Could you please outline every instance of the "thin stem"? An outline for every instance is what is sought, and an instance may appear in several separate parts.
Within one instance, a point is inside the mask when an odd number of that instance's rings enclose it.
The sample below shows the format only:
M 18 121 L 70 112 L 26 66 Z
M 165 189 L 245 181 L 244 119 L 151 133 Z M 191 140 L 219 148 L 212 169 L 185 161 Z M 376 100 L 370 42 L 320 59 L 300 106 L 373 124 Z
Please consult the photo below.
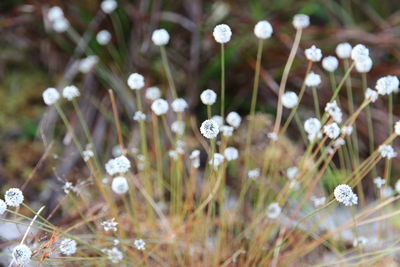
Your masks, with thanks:
M 119 120 L 117 107 L 114 95 L 112 90 L 110 89 L 108 89 L 112 106 L 112 110 L 113 112 L 115 125 L 117 130 L 117 134 L 120 147 L 123 154 L 125 154 L 126 153 L 123 141 L 122 133 Z
M 176 89 L 172 75 L 168 60 L 168 59 L 165 48 L 164 46 L 160 46 L 160 48 L 162 59 L 163 66 L 167 77 L 168 82 L 173 98 L 175 99 L 177 98 L 177 94 Z
M 221 117 L 224 118 L 225 100 L 225 52 L 224 45 L 225 44 L 221 43 Z
M 321 119 L 320 109 L 318 96 L 317 92 L 317 88 L 314 86 L 313 85 L 312 90 L 313 97 L 315 112 L 318 119 Z

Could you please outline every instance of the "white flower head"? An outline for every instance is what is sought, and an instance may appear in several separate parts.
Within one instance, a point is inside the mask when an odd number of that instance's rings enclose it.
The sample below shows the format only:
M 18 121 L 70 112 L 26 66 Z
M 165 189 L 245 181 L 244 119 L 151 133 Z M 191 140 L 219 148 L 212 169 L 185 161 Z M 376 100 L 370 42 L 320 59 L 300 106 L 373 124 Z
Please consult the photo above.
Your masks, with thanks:
M 229 42 L 231 39 L 232 33 L 231 29 L 228 25 L 224 24 L 216 25 L 213 31 L 213 35 L 216 42 L 223 44 Z
M 377 188 L 380 188 L 378 189 L 382 188 L 383 185 L 385 185 L 386 181 L 380 177 L 377 177 L 373 179 L 373 181 Z
M 175 150 L 169 150 L 168 153 L 168 155 L 171 159 L 176 161 L 178 159 L 178 155 L 179 156 L 177 151 Z
M 101 8 L 104 13 L 109 14 L 113 12 L 117 7 L 118 5 L 116 1 L 117 0 L 103 0 L 101 4 Z
M 168 44 L 170 37 L 168 32 L 164 29 L 158 29 L 153 31 L 152 36 L 151 38 L 154 44 L 158 46 L 163 46 Z
M 367 56 L 369 56 L 369 49 L 365 46 L 362 44 L 357 44 L 356 46 L 352 48 L 351 54 L 351 58 L 355 61 L 356 61 Z
M 211 119 L 215 121 L 218 125 L 219 129 L 221 130 L 224 125 L 224 119 L 219 115 L 213 115 Z
M 113 178 L 112 184 L 111 186 L 114 193 L 121 195 L 121 194 L 125 194 L 129 190 L 129 186 L 126 178 L 121 176 L 120 176 Z
M 224 162 L 224 156 L 222 154 L 218 153 L 214 153 L 213 157 L 209 160 L 209 164 L 213 166 L 215 171 L 216 170 L 217 170 L 220 165 Z
M 77 245 L 76 241 L 71 239 L 66 238 L 62 240 L 59 247 L 61 253 L 68 256 L 75 254 L 77 249 Z
M 348 136 L 352 134 L 353 130 L 353 126 L 349 125 L 350 126 L 343 126 L 341 130 L 341 133 L 345 134 L 343 135 L 348 135 Z
M 275 219 L 278 218 L 281 213 L 281 208 L 278 203 L 274 202 L 267 207 L 267 217 L 271 219 Z
M 249 179 L 254 180 L 258 179 L 260 176 L 260 169 L 258 168 L 254 168 L 256 169 L 252 169 L 248 171 L 247 176 Z
M 216 102 L 217 96 L 217 95 L 214 91 L 210 89 L 206 89 L 201 93 L 200 98 L 203 104 L 208 105 L 212 105 Z
M 84 73 L 85 74 L 90 72 L 98 62 L 99 60 L 99 58 L 95 55 L 91 55 L 84 58 L 79 61 L 79 65 L 78 67 L 80 72 Z
M 47 17 L 50 22 L 53 22 L 60 19 L 64 18 L 64 13 L 62 9 L 58 6 L 54 6 L 50 8 L 49 9 L 47 13 Z
M 172 132 L 173 132 L 179 135 L 183 135 L 185 130 L 185 123 L 182 121 L 175 121 L 171 124 L 171 128 Z
M 305 80 L 306 87 L 307 86 L 312 87 L 316 87 L 321 84 L 321 79 L 320 75 L 317 74 L 313 72 L 310 72 L 307 76 Z
M 130 89 L 135 90 L 139 90 L 143 88 L 145 84 L 144 78 L 141 74 L 137 73 L 132 73 L 128 78 L 127 83 L 130 88 Z
M 395 189 L 397 193 L 400 193 L 400 180 L 399 178 L 395 184 Z
M 389 185 L 386 186 L 381 189 L 381 194 L 383 198 L 388 198 L 394 195 L 394 191 L 392 187 Z
M 4 214 L 7 208 L 7 204 L 1 199 L 0 200 L 0 216 Z
M 335 139 L 340 135 L 341 131 L 341 130 L 337 123 L 330 123 L 332 124 L 325 125 L 324 128 L 324 132 L 329 138 L 334 139 Z
M 145 115 L 142 111 L 139 111 L 135 112 L 135 113 L 133 117 L 133 121 L 134 120 L 139 122 L 147 120 L 146 119 L 146 113 Z
M 104 231 L 108 232 L 109 231 L 116 232 L 117 230 L 118 223 L 116 221 L 115 223 L 115 218 L 112 218 L 112 219 L 105 221 L 101 222 L 101 226 L 103 227 Z
M 336 149 L 337 148 L 341 146 L 345 145 L 345 140 L 342 138 L 338 138 L 334 141 L 333 145 Z
M 211 139 L 216 138 L 219 132 L 219 126 L 216 121 L 212 120 L 205 120 L 202 124 L 200 128 L 200 131 L 203 136 L 209 139 Z
M 236 148 L 232 147 L 227 147 L 224 151 L 224 155 L 227 161 L 232 161 L 237 159 L 239 155 L 238 150 Z
M 10 188 L 5 192 L 4 199 L 7 206 L 15 207 L 19 207 L 22 202 L 24 201 L 24 197 L 22 192 L 20 189 L 16 188 Z
M 315 133 L 308 134 L 308 136 L 307 136 L 310 143 L 315 142 L 313 141 L 318 140 L 322 138 L 322 133 L 320 132 Z
M 188 105 L 186 101 L 182 98 L 176 98 L 171 104 L 171 106 L 174 112 L 179 113 L 183 112 L 184 110 L 188 108 Z
M 397 135 L 400 135 L 400 121 L 398 121 L 395 123 L 394 130 Z
M 334 195 L 336 199 L 339 203 L 343 203 L 345 206 L 349 206 L 356 205 L 358 202 L 358 198 L 356 194 L 354 194 L 351 187 L 345 184 L 341 184 L 336 187 L 334 191 Z
M 64 17 L 62 17 L 52 22 L 52 28 L 55 32 L 62 33 L 66 31 L 69 28 L 70 24 L 68 20 Z
M 322 57 L 322 53 L 321 49 L 318 48 L 314 45 L 311 46 L 311 47 L 305 50 L 305 54 L 307 59 L 310 61 L 314 62 L 318 62 L 320 61 Z
M 135 241 L 134 239 L 134 247 L 135 245 L 136 249 L 141 250 L 145 250 L 145 248 L 146 242 L 145 244 L 144 240 L 140 239 L 136 239 Z
M 267 135 L 268 138 L 274 141 L 278 140 L 278 135 L 274 132 L 269 132 Z
M 237 128 L 239 127 L 241 122 L 241 118 L 239 114 L 238 113 L 233 111 L 234 112 L 231 112 L 227 115 L 226 120 L 228 124 L 235 128 Z
M 336 49 L 336 53 L 339 58 L 344 59 L 350 58 L 352 51 L 352 46 L 348 43 L 341 43 L 337 45 Z
M 322 65 L 325 70 L 329 72 L 334 72 L 338 67 L 339 63 L 337 58 L 333 56 L 326 56 L 322 61 Z
M 388 75 L 377 80 L 376 86 L 375 87 L 379 94 L 383 95 L 387 95 L 390 94 L 395 91 L 398 90 L 399 86 L 399 80 L 396 76 L 390 75 Z
M 262 20 L 257 23 L 254 28 L 254 33 L 257 38 L 262 39 L 266 39 L 270 38 L 273 32 L 273 29 L 271 25 L 268 21 L 264 20 Z
M 378 92 L 370 88 L 367 88 L 367 89 L 365 93 L 365 98 L 373 103 L 377 100 L 379 95 Z
M 296 179 L 299 174 L 299 171 L 297 167 L 293 166 L 294 167 L 290 167 L 286 170 L 286 174 L 288 178 L 289 179 L 291 180 Z
M 356 238 L 353 240 L 353 247 L 360 247 L 366 245 L 368 243 L 368 239 L 365 237 L 361 236 Z
M 116 264 L 120 262 L 123 258 L 123 254 L 122 253 L 117 247 L 113 247 L 112 249 L 103 249 L 102 252 L 106 254 L 108 258 L 111 262 Z
M 75 86 L 73 85 L 69 85 L 71 86 L 66 86 L 63 90 L 62 95 L 63 93 L 63 97 L 70 101 L 77 97 L 81 96 L 80 95 L 79 89 Z
M 112 148 L 112 156 L 114 157 L 118 157 L 124 154 L 123 153 L 123 152 L 120 145 L 114 145 Z
M 222 135 L 226 137 L 231 137 L 233 134 L 234 128 L 230 126 L 225 125 L 224 124 L 221 128 Z
M 59 92 L 54 88 L 47 88 L 42 94 L 43 99 L 46 105 L 54 105 L 59 100 L 60 96 Z
M 325 110 L 332 118 L 335 122 L 340 123 L 342 122 L 342 116 L 343 116 L 342 112 L 337 103 L 335 99 L 333 102 L 329 103 L 326 104 Z
M 16 264 L 21 266 L 28 265 L 31 261 L 32 253 L 31 249 L 27 246 L 23 244 L 19 244 L 21 245 L 17 245 L 13 250 L 12 255 L 13 259 Z
M 169 109 L 169 106 L 167 101 L 161 98 L 159 98 L 152 103 L 151 108 L 154 113 L 159 116 L 166 114 Z
M 122 174 L 128 172 L 131 166 L 131 164 L 128 158 L 123 155 L 122 155 L 110 160 L 105 164 L 105 166 L 106 170 L 109 175 Z
M 356 61 L 355 62 L 355 67 L 358 72 L 362 73 L 366 73 L 370 71 L 372 67 L 373 63 L 372 59 L 368 56 L 364 56 L 362 57 L 358 57 Z
M 296 14 L 293 18 L 293 25 L 297 30 L 302 29 L 303 29 L 309 26 L 310 22 L 310 17 L 304 14 Z
M 283 106 L 289 109 L 296 107 L 296 106 L 298 103 L 298 98 L 297 94 L 291 91 L 286 91 L 282 97 L 282 102 Z
M 381 145 L 378 150 L 379 150 L 380 153 L 382 158 L 392 159 L 393 158 L 397 156 L 397 151 L 396 153 L 391 145 Z
M 190 155 L 189 158 L 191 162 L 191 166 L 196 169 L 200 167 L 200 150 L 193 150 Z
M 85 162 L 89 161 L 89 159 L 94 157 L 94 154 L 92 150 L 88 149 L 84 150 L 82 153 L 83 155 L 83 159 Z
M 157 87 L 151 87 L 147 88 L 145 95 L 146 99 L 151 100 L 149 101 L 154 101 L 160 98 L 161 97 L 161 93 L 159 88 Z
M 111 38 L 111 33 L 107 30 L 102 30 L 98 32 L 96 36 L 96 39 L 99 44 L 105 46 L 103 45 L 107 45 L 110 42 Z
M 319 207 L 325 204 L 326 200 L 326 197 L 322 197 L 318 198 L 319 197 L 312 196 L 311 199 L 313 201 L 314 207 Z
M 316 118 L 310 118 L 305 121 L 304 126 L 305 131 L 309 134 L 316 134 L 320 131 L 321 127 L 321 122 Z
M 74 185 L 70 182 L 65 182 L 64 186 L 62 187 L 65 194 L 69 194 L 71 191 L 75 193 L 79 193 L 79 191 L 77 187 L 76 186 L 72 186 Z

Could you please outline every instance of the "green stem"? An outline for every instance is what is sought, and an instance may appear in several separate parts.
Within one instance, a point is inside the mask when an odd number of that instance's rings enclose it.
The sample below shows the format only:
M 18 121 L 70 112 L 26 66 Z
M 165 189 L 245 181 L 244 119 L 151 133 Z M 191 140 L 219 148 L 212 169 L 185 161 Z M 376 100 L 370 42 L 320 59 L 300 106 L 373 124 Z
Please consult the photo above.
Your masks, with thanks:
M 224 118 L 225 99 L 225 52 L 224 45 L 222 42 L 221 47 L 221 117 Z
M 164 46 L 160 46 L 161 55 L 162 59 L 163 66 L 167 77 L 168 82 L 173 98 L 175 99 L 177 98 L 177 94 L 176 89 L 172 75 L 171 70 L 169 66 L 168 59 L 165 48 Z
M 318 96 L 316 87 L 314 86 L 313 85 L 312 90 L 313 97 L 315 112 L 318 119 L 321 119 L 320 109 Z

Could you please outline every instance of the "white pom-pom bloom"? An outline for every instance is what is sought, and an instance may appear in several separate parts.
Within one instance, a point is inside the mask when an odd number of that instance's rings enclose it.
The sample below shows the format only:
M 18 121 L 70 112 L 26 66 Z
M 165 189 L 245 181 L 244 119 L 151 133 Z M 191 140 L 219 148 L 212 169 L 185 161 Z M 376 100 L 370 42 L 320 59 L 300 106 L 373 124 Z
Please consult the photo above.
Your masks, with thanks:
M 96 38 L 97 42 L 101 45 L 106 45 L 110 42 L 111 38 L 111 33 L 107 30 L 102 30 L 97 33 Z
M 108 174 L 112 176 L 113 175 L 120 173 L 120 174 L 128 172 L 131 166 L 129 159 L 122 155 L 118 157 L 117 157 L 114 159 L 109 160 L 105 165 L 106 170 Z
M 339 185 L 335 188 L 334 193 L 335 198 L 339 203 L 343 203 L 345 206 L 349 206 L 356 205 L 358 202 L 358 198 L 356 194 L 354 194 L 351 187 L 345 184 L 340 184 L 342 185 Z
M 140 239 L 136 239 L 135 241 L 134 239 L 134 247 L 135 245 L 136 249 L 141 250 L 145 250 L 145 248 L 146 242 L 145 244 L 144 240 Z
M 67 86 L 64 88 L 62 93 L 63 97 L 70 101 L 75 98 L 80 96 L 80 94 L 79 90 L 76 86 L 72 85 L 68 86 Z
M 343 126 L 341 130 L 341 132 L 345 135 L 351 135 L 353 131 L 353 126 Z
M 151 38 L 154 44 L 158 46 L 162 46 L 168 44 L 170 37 L 168 32 L 164 29 L 158 29 L 153 31 L 152 36 Z
M 139 90 L 144 87 L 145 83 L 144 81 L 144 77 L 141 74 L 137 73 L 132 73 L 128 78 L 127 82 L 129 87 L 133 90 Z
M 185 123 L 182 121 L 175 121 L 171 124 L 171 128 L 172 132 L 173 132 L 179 135 L 183 135 L 185 130 Z
M 306 86 L 312 87 L 316 87 L 321 83 L 321 79 L 320 75 L 317 74 L 313 72 L 310 72 L 307 76 L 305 80 L 305 81 Z
M 320 132 L 313 134 L 308 134 L 307 139 L 308 137 L 309 142 L 313 142 L 314 141 L 322 138 L 322 133 Z
M 377 177 L 373 179 L 373 181 L 376 186 L 376 187 L 380 189 L 384 184 L 385 186 L 386 181 L 380 177 Z
M 363 45 L 362 44 L 358 44 L 353 48 L 352 49 L 351 54 L 351 58 L 355 61 L 356 61 L 364 57 L 370 56 L 369 55 L 369 49 Z
M 176 98 L 171 104 L 171 106 L 174 112 L 179 113 L 183 112 L 188 106 L 187 102 L 182 98 Z
M 0 201 L 0 216 L 4 214 L 7 208 L 7 206 L 5 202 L 5 200 L 4 202 L 1 198 Z
M 112 156 L 114 157 L 118 157 L 124 154 L 123 153 L 123 152 L 120 145 L 114 145 L 112 148 Z
M 221 127 L 220 128 L 223 136 L 228 137 L 232 136 L 233 134 L 234 128 L 230 126 L 224 125 Z
M 293 18 L 293 25 L 297 30 L 302 29 L 303 29 L 309 26 L 310 22 L 310 17 L 304 14 L 296 14 Z
M 117 2 L 114 0 L 104 0 L 101 4 L 101 8 L 104 13 L 109 14 L 113 12 L 117 7 Z
M 212 105 L 216 102 L 217 96 L 217 95 L 214 91 L 210 89 L 206 89 L 201 93 L 200 98 L 203 104 L 208 105 Z
M 191 162 L 191 166 L 196 169 L 200 167 L 200 150 L 193 150 L 190 155 L 189 158 Z
M 396 76 L 390 75 L 388 75 L 377 80 L 376 86 L 375 87 L 379 94 L 384 95 L 390 94 L 395 91 L 398 90 L 399 86 L 399 80 Z
M 382 145 L 379 147 L 379 151 L 380 153 L 382 158 L 392 159 L 393 158 L 397 156 L 397 151 L 396 153 L 391 145 Z
M 220 131 L 224 125 L 224 119 L 219 115 L 213 115 L 211 119 L 215 121 L 218 124 Z
M 319 197 L 312 196 L 310 199 L 312 200 L 315 207 L 318 207 L 324 205 L 326 201 L 326 197 L 322 197 L 318 198 Z
M 47 88 L 42 94 L 43 99 L 46 105 L 53 105 L 59 100 L 60 96 L 59 92 L 54 88 Z
M 338 67 L 339 63 L 337 58 L 333 56 L 326 56 L 322 61 L 322 65 L 325 70 L 329 72 L 334 72 Z
M 165 100 L 160 98 L 156 100 L 152 103 L 151 108 L 154 113 L 159 116 L 166 114 L 169 108 L 168 102 Z
M 91 55 L 85 58 L 80 60 L 79 63 L 79 71 L 83 73 L 87 73 L 91 71 L 97 63 L 98 63 L 99 59 L 96 55 Z
M 147 88 L 145 95 L 146 99 L 151 100 L 149 101 L 154 101 L 160 98 L 161 97 L 161 93 L 159 88 L 157 87 L 151 87 Z
M 317 135 L 321 128 L 321 122 L 316 118 L 310 118 L 305 121 L 304 126 L 305 131 L 310 135 Z
M 215 27 L 213 31 L 213 35 L 216 42 L 221 43 L 221 44 L 229 42 L 231 38 L 232 34 L 231 28 L 228 25 L 224 24 L 220 24 Z
M 135 112 L 135 113 L 133 117 L 133 121 L 134 120 L 139 122 L 147 120 L 146 119 L 146 113 L 145 115 L 142 111 L 139 111 Z
M 209 160 L 209 164 L 213 166 L 215 170 L 224 162 L 224 156 L 222 154 L 218 153 L 214 153 L 213 158 Z
M 21 245 L 17 245 L 13 250 L 12 255 L 13 259 L 16 264 L 21 266 L 28 265 L 31 261 L 32 252 L 30 249 L 30 248 L 23 244 L 19 244 Z
M 111 248 L 113 249 L 102 249 L 102 252 L 106 254 L 108 259 L 113 263 L 117 264 L 118 263 L 122 260 L 123 260 L 123 253 L 116 247 Z
M 83 156 L 83 160 L 86 162 L 90 160 L 89 159 L 94 157 L 94 154 L 92 150 L 86 149 L 88 150 L 86 150 L 82 152 Z
M 365 98 L 370 101 L 374 103 L 378 98 L 378 92 L 370 88 L 367 88 L 366 92 L 365 93 Z
M 66 238 L 61 241 L 59 248 L 61 253 L 68 256 L 75 254 L 77 249 L 77 244 L 75 240 L 70 239 Z
M 200 128 L 200 131 L 203 136 L 209 139 L 211 139 L 216 138 L 219 132 L 219 126 L 216 121 L 212 120 L 205 120 L 202 124 Z
M 281 213 L 281 208 L 278 203 L 274 202 L 275 203 L 271 203 L 267 208 L 267 217 L 271 219 L 275 219 L 278 218 Z
M 127 191 L 128 193 L 129 186 L 126 178 L 121 176 L 120 176 L 113 178 L 112 184 L 111 186 L 114 193 L 119 194 L 125 194 Z
M 66 31 L 69 27 L 69 22 L 66 18 L 62 18 L 55 21 L 54 22 L 52 26 L 53 30 L 59 33 L 62 33 Z
M 332 139 L 336 139 L 340 134 L 341 131 L 339 125 L 338 127 L 337 123 L 330 123 L 332 124 L 325 125 L 324 128 L 324 132 L 328 137 Z
M 337 45 L 336 49 L 336 53 L 339 58 L 344 59 L 350 58 L 352 50 L 352 46 L 348 43 L 341 43 Z
M 290 109 L 295 107 L 298 103 L 298 98 L 297 94 L 291 91 L 287 91 L 282 97 L 282 102 L 283 106 Z
M 395 123 L 394 130 L 397 135 L 400 135 L 400 121 L 398 121 Z
M 311 47 L 305 50 L 305 54 L 307 59 L 313 62 L 318 62 L 320 61 L 322 57 L 322 53 L 321 49 L 318 48 L 314 45 L 311 46 Z
M 325 111 L 330 115 L 335 122 L 340 123 L 342 122 L 342 112 L 338 105 L 337 104 L 336 100 L 330 103 L 327 103 L 326 108 L 325 106 Z
M 58 6 L 54 6 L 50 8 L 49 9 L 47 15 L 48 20 L 51 22 L 53 22 L 59 19 L 60 19 L 64 18 L 64 14 L 62 9 Z
M 373 63 L 372 59 L 368 56 L 363 56 L 365 57 L 358 57 L 356 61 L 355 62 L 355 67 L 358 72 L 362 73 L 366 73 L 370 71 L 372 67 Z
M 262 20 L 257 23 L 254 28 L 254 33 L 257 38 L 261 39 L 265 39 L 270 38 L 273 32 L 273 29 L 271 25 L 268 21 L 264 20 Z
M 241 122 L 241 118 L 239 114 L 236 112 L 231 112 L 227 115 L 226 119 L 227 123 L 232 126 L 232 127 L 237 128 L 239 127 Z
M 260 174 L 260 169 L 258 168 L 250 170 L 249 170 L 247 174 L 248 178 L 254 180 L 259 178 Z
M 19 207 L 22 202 L 24 201 L 24 197 L 22 192 L 20 189 L 16 188 L 10 188 L 5 192 L 4 199 L 7 205 L 8 206 L 15 207 Z
M 298 172 L 298 168 L 296 167 L 289 167 L 286 172 L 287 177 L 291 180 L 296 179 L 299 173 Z
M 109 231 L 115 232 L 117 231 L 117 227 L 118 223 L 116 221 L 115 223 L 115 218 L 112 218 L 112 219 L 105 221 L 101 222 L 101 226 L 103 227 L 104 231 L 108 232 Z
M 238 150 L 236 148 L 232 147 L 227 147 L 224 151 L 224 155 L 227 161 L 232 161 L 237 159 L 239 155 Z

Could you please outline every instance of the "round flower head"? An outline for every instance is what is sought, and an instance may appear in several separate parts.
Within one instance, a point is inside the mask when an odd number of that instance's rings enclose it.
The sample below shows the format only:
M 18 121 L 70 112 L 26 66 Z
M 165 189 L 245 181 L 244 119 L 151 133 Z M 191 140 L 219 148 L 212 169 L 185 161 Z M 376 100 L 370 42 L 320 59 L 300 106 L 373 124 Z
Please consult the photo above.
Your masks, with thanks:
M 249 170 L 247 174 L 248 178 L 254 180 L 258 178 L 259 178 L 260 174 L 260 169 L 258 168 L 250 170 Z
M 101 4 L 101 8 L 104 13 L 109 14 L 113 12 L 117 7 L 117 2 L 114 0 L 104 0 Z
M 59 92 L 54 88 L 47 88 L 42 94 L 43 99 L 46 105 L 53 105 L 59 100 L 60 96 Z
M 185 123 L 182 121 L 175 121 L 171 124 L 171 128 L 172 132 L 173 132 L 179 135 L 183 135 L 185 130 Z
M 366 92 L 365 93 L 365 98 L 371 101 L 371 102 L 375 102 L 378 98 L 378 92 L 370 88 L 367 88 Z
M 85 58 L 80 60 L 79 65 L 79 71 L 83 73 L 87 73 L 91 71 L 97 63 L 98 63 L 99 59 L 96 55 L 91 55 Z
M 71 239 L 66 238 L 62 240 L 59 247 L 61 253 L 68 256 L 75 254 L 77 249 L 77 245 L 76 241 Z
M 227 147 L 224 151 L 224 155 L 227 160 L 228 161 L 232 161 L 237 159 L 239 155 L 237 149 L 233 147 Z
M 7 205 L 8 206 L 15 207 L 19 207 L 20 203 L 21 205 L 24 200 L 24 197 L 22 192 L 20 189 L 16 188 L 10 188 L 5 192 L 4 199 Z
M 203 104 L 208 105 L 212 105 L 216 102 L 217 96 L 217 95 L 214 91 L 210 89 L 206 89 L 201 93 L 200 98 Z
M 183 112 L 188 106 L 187 102 L 182 98 L 176 98 L 171 104 L 171 106 L 174 112 L 179 113 Z
M 342 122 L 342 115 L 343 115 L 341 110 L 337 104 L 336 100 L 334 101 L 326 104 L 325 110 L 332 118 L 335 122 L 340 123 Z
M 111 248 L 113 249 L 103 249 L 102 252 L 106 254 L 108 259 L 113 263 L 117 264 L 118 263 L 122 260 L 123 260 L 123 253 L 116 247 Z
M 128 78 L 127 82 L 129 87 L 133 90 L 139 90 L 144 87 L 145 83 L 144 81 L 144 77 L 140 74 L 136 73 L 132 73 Z
M 120 176 L 113 178 L 112 184 L 111 186 L 114 193 L 119 194 L 124 194 L 128 191 L 129 187 L 128 183 L 125 177 Z
M 166 100 L 159 98 L 152 103 L 151 108 L 154 113 L 159 116 L 166 114 L 169 108 L 168 102 Z
M 358 198 L 356 194 L 354 194 L 351 187 L 345 184 L 340 184 L 342 185 L 339 185 L 335 188 L 334 193 L 335 198 L 339 203 L 343 203 L 345 206 L 349 206 L 356 205 L 358 202 Z
M 116 232 L 117 230 L 118 222 L 115 222 L 115 218 L 112 218 L 112 219 L 101 222 L 101 225 L 106 232 L 111 231 Z
M 222 164 L 224 160 L 224 156 L 222 154 L 218 153 L 214 153 L 213 158 L 209 160 L 209 164 L 213 166 L 215 170 L 216 168 L 217 170 L 217 166 L 218 167 Z
M 330 123 L 332 124 L 325 125 L 324 128 L 324 132 L 328 137 L 332 139 L 336 139 L 340 134 L 341 131 L 337 123 Z
M 297 167 L 289 167 L 286 172 L 286 174 L 288 178 L 288 179 L 292 180 L 296 178 L 297 178 L 297 177 L 299 173 L 297 172 L 299 172 Z
M 385 180 L 380 177 L 377 177 L 373 179 L 374 185 L 375 183 L 376 187 L 380 189 L 386 182 Z
M 97 42 L 101 45 L 106 45 L 110 42 L 111 38 L 111 35 L 109 31 L 107 30 L 102 30 L 97 33 L 96 38 Z
M 31 261 L 32 252 L 30 249 L 30 248 L 23 244 L 19 244 L 21 245 L 17 245 L 13 250 L 12 255 L 13 259 L 16 264 L 21 266 L 28 265 Z
M 164 29 L 156 29 L 158 30 L 154 30 L 151 37 L 154 44 L 158 46 L 162 46 L 168 44 L 170 37 L 168 32 Z
M 383 95 L 390 94 L 395 91 L 398 90 L 399 86 L 399 81 L 397 77 L 392 75 L 388 75 L 377 80 L 376 86 L 375 87 L 379 94 Z
M 310 118 L 306 120 L 304 124 L 304 128 L 307 133 L 313 135 L 317 134 L 320 131 L 321 127 L 321 122 L 316 118 Z
M 224 125 L 224 119 L 219 115 L 213 115 L 211 119 L 215 121 L 218 125 L 219 129 L 221 130 L 221 129 Z
M 0 200 L 0 216 L 4 214 L 7 208 L 7 206 L 5 202 L 1 199 Z
M 47 13 L 47 17 L 50 22 L 53 22 L 60 19 L 64 18 L 64 14 L 62 9 L 58 6 L 54 6 L 50 8 L 49 9 Z
M 216 121 L 212 120 L 206 120 L 201 124 L 200 131 L 203 136 L 209 139 L 211 139 L 216 138 L 219 132 L 219 126 Z
M 293 25 L 297 30 L 302 29 L 303 29 L 309 26 L 310 22 L 310 17 L 304 14 L 296 14 L 293 18 Z
M 222 132 L 222 135 L 226 137 L 229 137 L 233 135 L 234 128 L 230 126 L 224 125 L 221 127 L 220 128 Z
M 151 87 L 147 88 L 145 95 L 146 99 L 151 100 L 149 101 L 154 101 L 160 98 L 161 97 L 161 93 L 159 88 L 157 87 Z
M 64 88 L 62 93 L 63 97 L 70 101 L 75 98 L 80 96 L 80 94 L 79 90 L 76 86 L 72 85 L 68 86 L 67 86 Z
M 128 172 L 131 166 L 129 159 L 122 155 L 118 157 L 117 157 L 114 159 L 109 160 L 105 165 L 106 170 L 108 174 L 112 176 L 113 175 L 120 173 L 120 174 Z
M 316 87 L 321 84 L 321 79 L 320 75 L 313 73 L 315 72 L 310 72 L 307 76 L 305 80 L 305 82 L 306 86 L 312 87 Z
M 254 28 L 254 33 L 257 38 L 261 39 L 265 39 L 270 38 L 273 32 L 273 29 L 271 25 L 268 21 L 264 20 L 262 20 L 257 23 Z
M 394 130 L 397 135 L 400 135 L 400 121 L 398 121 L 395 123 Z
M 239 114 L 236 112 L 231 112 L 227 115 L 226 119 L 227 123 L 232 126 L 232 127 L 237 128 L 239 127 L 241 122 L 241 118 Z
M 287 91 L 282 97 L 282 102 L 283 106 L 290 109 L 295 107 L 298 103 L 298 98 L 297 94 L 291 91 Z
M 341 134 L 342 133 L 345 135 L 351 135 L 353 131 L 353 126 L 343 126 L 341 130 Z
M 355 62 L 355 67 L 358 72 L 362 73 L 366 73 L 370 71 L 372 67 L 373 63 L 371 58 L 369 56 L 365 56 L 363 57 L 359 57 Z
M 352 51 L 352 46 L 348 43 L 341 43 L 337 45 L 336 49 L 336 53 L 339 58 L 344 59 L 350 58 Z
M 396 153 L 391 145 L 381 145 L 378 149 L 380 153 L 382 158 L 392 159 L 393 158 L 397 156 L 397 151 Z
M 200 150 L 193 150 L 190 155 L 189 158 L 191 161 L 191 166 L 196 169 L 200 167 Z
M 312 200 L 315 207 L 318 207 L 324 205 L 326 201 L 326 197 L 322 197 L 318 198 L 319 197 L 312 196 L 311 199 Z
M 213 31 L 213 35 L 216 41 L 217 42 L 222 44 L 230 41 L 232 34 L 232 32 L 229 26 L 225 24 L 216 25 Z
M 141 239 L 138 239 L 134 240 L 134 246 L 137 248 L 135 249 L 141 250 L 145 250 L 145 247 L 146 243 Z
M 305 50 L 305 54 L 307 59 L 313 62 L 319 62 L 321 60 L 322 56 L 322 54 L 321 49 L 318 48 L 314 45 L 311 46 L 311 47 Z
M 86 162 L 90 160 L 89 159 L 93 158 L 94 156 L 94 154 L 92 150 L 88 150 L 88 149 L 82 152 L 84 161 Z
M 274 202 L 275 203 L 271 203 L 267 208 L 267 217 L 271 219 L 277 219 L 281 212 L 281 208 L 278 203 Z
M 322 65 L 325 70 L 329 72 L 334 72 L 338 67 L 339 62 L 338 61 L 336 57 L 332 56 L 326 56 L 322 61 Z
M 365 47 L 365 46 L 361 44 L 357 44 L 354 48 L 352 48 L 351 54 L 351 58 L 355 61 L 359 60 L 359 59 L 364 57 L 369 56 L 369 49 Z
M 139 121 L 145 121 L 146 119 L 146 113 L 145 115 L 142 111 L 139 111 L 135 112 L 135 113 L 133 117 L 133 120 L 141 122 Z

